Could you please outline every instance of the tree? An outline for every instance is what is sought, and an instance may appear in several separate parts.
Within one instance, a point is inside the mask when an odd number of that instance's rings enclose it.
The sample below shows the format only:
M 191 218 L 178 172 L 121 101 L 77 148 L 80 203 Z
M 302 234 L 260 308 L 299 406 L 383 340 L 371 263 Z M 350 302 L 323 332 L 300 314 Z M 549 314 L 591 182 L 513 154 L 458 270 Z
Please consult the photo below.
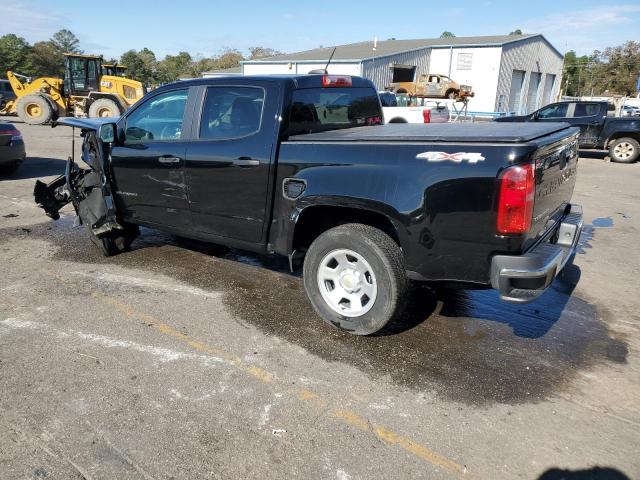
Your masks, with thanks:
M 66 29 L 62 29 L 54 34 L 50 40 L 54 47 L 62 54 L 67 53 L 83 53 L 79 46 L 79 40 L 71 31 Z
M 226 47 L 222 52 L 217 58 L 218 69 L 225 69 L 235 67 L 240 65 L 240 61 L 244 60 L 244 57 L 239 50 Z
M 32 75 L 35 77 L 47 76 L 60 77 L 64 74 L 64 57 L 51 41 L 42 41 L 34 44 L 31 49 L 30 54 L 30 61 L 32 68 Z
M 523 35 L 523 34 L 522 30 L 518 28 L 518 29 L 515 30 L 509 33 L 510 37 L 512 35 Z
M 9 70 L 28 75 L 32 74 L 32 69 L 30 61 L 29 54 L 31 48 L 25 39 L 14 34 L 8 34 L 0 37 L 0 75 L 4 76 L 4 72 Z
M 449 31 L 444 31 L 440 36 L 440 38 L 451 38 L 456 37 L 456 35 Z
M 262 47 L 249 47 L 250 57 L 249 55 L 249 60 L 253 60 L 263 58 L 269 57 L 282 54 L 283 53 L 274 49 Z
M 126 67 L 127 67 L 127 77 L 146 83 L 153 83 L 156 81 L 157 67 L 157 61 L 154 52 L 144 47 L 142 50 L 138 51 L 132 49 L 124 53 L 121 57 L 118 63 Z
M 157 80 L 161 83 L 166 83 L 175 81 L 184 75 L 189 75 L 192 67 L 192 56 L 187 52 L 182 51 L 177 54 L 179 55 L 168 55 L 157 64 Z

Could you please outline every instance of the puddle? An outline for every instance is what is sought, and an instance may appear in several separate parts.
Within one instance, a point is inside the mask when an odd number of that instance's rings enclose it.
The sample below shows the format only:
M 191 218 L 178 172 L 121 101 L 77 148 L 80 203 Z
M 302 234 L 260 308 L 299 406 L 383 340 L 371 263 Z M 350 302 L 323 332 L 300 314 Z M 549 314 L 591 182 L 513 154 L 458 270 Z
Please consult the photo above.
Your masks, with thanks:
M 571 294 L 581 274 L 577 266 L 569 265 L 564 273 L 540 299 L 527 305 L 501 303 L 493 290 L 456 290 L 415 285 L 410 292 L 409 306 L 401 319 L 377 337 L 356 337 L 333 329 L 319 319 L 306 299 L 300 278 L 289 274 L 286 258 L 253 254 L 191 241 L 179 241 L 167 234 L 145 229 L 134 245 L 134 251 L 106 259 L 93 247 L 82 228 L 72 228 L 73 216 L 67 216 L 58 221 L 30 226 L 29 234 L 13 227 L 0 230 L 0 243 L 12 238 L 39 238 L 52 242 L 54 259 L 94 264 L 109 263 L 168 275 L 201 289 L 226 292 L 223 301 L 239 320 L 253 325 L 265 332 L 287 340 L 326 360 L 351 364 L 375 378 L 382 377 L 410 389 L 434 392 L 444 398 L 476 405 L 499 403 L 517 404 L 541 401 L 568 387 L 579 372 L 604 362 L 625 363 L 628 350 L 624 341 L 613 339 L 593 306 Z
M 593 220 L 591 224 L 585 224 L 583 227 L 582 233 L 575 251 L 578 254 L 586 254 L 588 250 L 592 248 L 591 242 L 596 234 L 596 230 L 599 228 L 612 228 L 614 224 L 612 217 L 600 217 Z M 630 218 L 623 214 L 620 214 L 625 218 Z

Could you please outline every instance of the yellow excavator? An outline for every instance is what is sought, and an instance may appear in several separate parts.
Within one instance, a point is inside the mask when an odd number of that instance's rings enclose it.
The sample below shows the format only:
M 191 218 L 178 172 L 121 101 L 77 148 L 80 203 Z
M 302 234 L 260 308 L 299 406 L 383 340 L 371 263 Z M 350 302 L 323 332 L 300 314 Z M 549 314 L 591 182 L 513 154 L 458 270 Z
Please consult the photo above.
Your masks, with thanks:
M 120 115 L 144 95 L 144 89 L 141 82 L 116 75 L 103 75 L 102 56 L 72 54 L 65 54 L 65 63 L 64 78 L 42 77 L 34 79 L 9 71 L 7 77 L 17 98 L 6 103 L 0 114 L 16 113 L 25 123 L 40 125 L 64 116 L 97 117 L 114 117 Z

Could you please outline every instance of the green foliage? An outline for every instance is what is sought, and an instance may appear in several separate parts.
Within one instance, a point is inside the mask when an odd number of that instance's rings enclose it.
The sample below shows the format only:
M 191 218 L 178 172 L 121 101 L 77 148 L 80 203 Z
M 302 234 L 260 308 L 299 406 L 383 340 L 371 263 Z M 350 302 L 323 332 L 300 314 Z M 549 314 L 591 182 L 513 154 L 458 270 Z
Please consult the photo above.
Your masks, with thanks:
M 8 34 L 0 37 L 0 72 L 13 71 L 26 75 L 30 75 L 32 71 L 31 61 L 29 53 L 31 48 L 25 39 L 14 34 Z
M 32 67 L 30 74 L 34 77 L 41 77 L 46 76 L 61 77 L 64 72 L 64 58 L 62 54 L 51 41 L 42 41 L 34 44 L 29 53 L 30 62 Z
M 122 55 L 118 63 L 127 67 L 127 77 L 149 84 L 154 83 L 155 81 L 158 63 L 155 54 L 147 48 L 143 48 L 141 51 L 129 50 Z
M 449 31 L 444 31 L 440 36 L 440 38 L 449 38 L 456 37 L 456 35 Z
M 56 50 L 63 54 L 66 53 L 83 53 L 79 46 L 79 41 L 77 37 L 70 31 L 66 29 L 62 29 L 54 34 L 50 40 Z
M 616 47 L 608 47 L 603 52 L 596 50 L 590 55 L 577 56 L 573 50 L 566 53 L 564 63 L 564 93 L 569 96 L 612 95 L 621 95 L 630 96 L 636 93 L 636 81 L 640 72 L 640 42 L 634 41 L 629 41 L 624 44 Z
M 523 35 L 523 33 L 521 29 L 517 29 L 509 33 L 509 35 Z

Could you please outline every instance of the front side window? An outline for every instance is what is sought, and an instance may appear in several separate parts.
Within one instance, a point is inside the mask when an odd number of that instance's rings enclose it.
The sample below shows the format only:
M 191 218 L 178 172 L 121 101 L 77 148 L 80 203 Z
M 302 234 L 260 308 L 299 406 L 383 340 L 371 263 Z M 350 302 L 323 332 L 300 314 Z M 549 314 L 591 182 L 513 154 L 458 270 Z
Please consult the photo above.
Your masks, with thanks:
M 265 92 L 262 88 L 252 87 L 208 87 L 201 117 L 199 139 L 220 140 L 244 137 L 256 133 L 260 129 Z
M 129 115 L 126 122 L 126 139 L 127 143 L 149 141 L 175 141 L 181 139 L 184 113 L 188 91 L 184 90 L 174 90 L 160 94 L 148 100 Z
M 343 88 L 321 88 L 299 89 L 294 92 L 289 117 L 288 135 L 293 135 L 361 126 L 382 124 L 382 113 L 379 99 L 376 91 L 370 88 L 357 88 L 345 87 Z
M 560 104 L 551 105 L 540 110 L 537 118 L 563 118 L 567 117 L 568 103 Z

